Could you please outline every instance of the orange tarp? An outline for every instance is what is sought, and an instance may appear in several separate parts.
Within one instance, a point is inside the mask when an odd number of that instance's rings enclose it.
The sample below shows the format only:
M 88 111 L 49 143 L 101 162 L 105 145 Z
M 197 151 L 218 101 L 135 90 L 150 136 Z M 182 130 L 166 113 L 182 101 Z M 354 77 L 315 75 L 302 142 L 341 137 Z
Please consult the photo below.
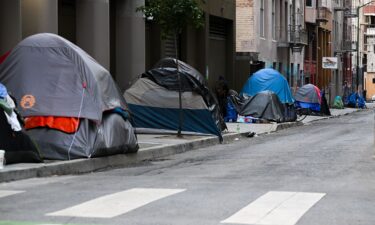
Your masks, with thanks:
M 52 129 L 56 129 L 67 133 L 74 133 L 78 130 L 79 124 L 79 119 L 77 118 L 65 117 L 42 116 L 36 116 L 34 117 L 29 117 L 25 118 L 25 129 L 31 129 L 41 127 L 48 127 Z

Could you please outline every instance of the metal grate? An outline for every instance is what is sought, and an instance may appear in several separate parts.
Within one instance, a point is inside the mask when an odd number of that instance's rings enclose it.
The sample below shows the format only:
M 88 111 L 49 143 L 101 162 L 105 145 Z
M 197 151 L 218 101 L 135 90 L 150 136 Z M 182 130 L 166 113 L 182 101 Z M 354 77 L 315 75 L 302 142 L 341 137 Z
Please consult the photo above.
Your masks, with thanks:
M 165 57 L 169 57 L 176 58 L 176 46 L 175 42 L 174 37 L 173 35 L 169 35 L 164 41 L 164 55 Z M 178 39 L 177 42 L 179 41 Z M 177 45 L 178 47 L 178 42 Z
M 209 32 L 210 38 L 214 38 L 221 39 L 225 40 L 226 38 L 227 33 L 226 26 L 226 21 L 222 19 L 213 17 L 210 17 L 210 23 Z

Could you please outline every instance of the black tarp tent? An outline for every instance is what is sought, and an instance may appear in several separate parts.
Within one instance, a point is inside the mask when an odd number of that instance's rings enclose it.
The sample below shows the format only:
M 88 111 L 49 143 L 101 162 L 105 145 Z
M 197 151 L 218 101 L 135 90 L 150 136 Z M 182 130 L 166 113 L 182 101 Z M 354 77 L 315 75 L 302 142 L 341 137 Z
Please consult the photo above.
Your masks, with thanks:
M 179 119 L 179 99 L 178 95 L 179 85 L 175 59 L 169 58 L 165 58 L 156 64 L 153 69 L 146 71 L 124 94 L 125 97 L 134 116 L 134 124 L 138 132 L 164 132 L 173 133 L 178 129 Z M 181 61 L 178 61 L 181 81 L 183 122 L 181 130 L 185 133 L 213 134 L 218 136 L 222 139 L 221 132 L 221 128 L 226 127 L 220 114 L 217 102 L 213 95 L 208 88 L 203 76 L 191 66 Z
M 286 119 L 284 115 L 284 110 L 285 112 L 284 106 L 281 102 L 276 94 L 271 91 L 260 91 L 256 95 L 245 100 L 241 107 L 239 114 L 245 116 L 251 116 L 255 118 L 258 118 L 270 121 L 279 122 L 284 122 Z

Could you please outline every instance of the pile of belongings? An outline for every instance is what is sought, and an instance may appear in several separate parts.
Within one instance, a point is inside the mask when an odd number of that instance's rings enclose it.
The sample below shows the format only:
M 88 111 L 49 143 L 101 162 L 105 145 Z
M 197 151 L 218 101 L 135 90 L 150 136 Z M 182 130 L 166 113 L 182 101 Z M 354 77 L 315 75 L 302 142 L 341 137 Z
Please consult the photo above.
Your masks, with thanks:
M 16 108 L 16 104 L 12 98 L 8 93 L 7 89 L 4 85 L 0 83 L 0 149 L 5 151 L 5 160 L 6 164 L 19 163 L 37 163 L 42 162 L 42 158 L 39 152 L 37 147 L 27 134 L 24 133 L 22 125 L 23 125 L 23 120 L 18 113 Z
M 360 95 L 356 92 L 350 94 L 345 105 L 349 107 L 356 108 L 366 108 L 366 106 L 365 99 Z

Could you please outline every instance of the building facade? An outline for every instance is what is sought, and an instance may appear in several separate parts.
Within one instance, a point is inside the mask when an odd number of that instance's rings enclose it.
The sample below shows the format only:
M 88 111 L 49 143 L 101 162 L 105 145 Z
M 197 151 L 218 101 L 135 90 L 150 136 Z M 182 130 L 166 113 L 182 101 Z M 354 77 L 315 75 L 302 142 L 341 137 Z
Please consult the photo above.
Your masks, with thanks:
M 304 14 L 304 1 L 300 0 L 258 0 L 236 0 L 236 7 L 236 70 L 235 75 L 237 79 L 235 87 L 239 90 L 251 74 L 262 68 L 273 68 L 281 72 L 288 81 L 291 87 L 294 88 L 304 83 L 303 62 L 304 46 L 307 45 L 307 35 L 305 31 Z
M 140 12 L 136 12 L 136 8 L 145 4 L 145 0 L 0 0 L 0 56 L 10 50 L 23 39 L 33 34 L 44 32 L 55 33 L 69 40 L 83 49 L 107 69 L 111 72 L 123 92 L 146 70 L 163 57 L 170 56 L 174 48 L 168 40 L 164 41 L 160 40 L 160 32 L 157 26 L 147 24 Z M 189 28 L 184 32 L 178 47 L 181 52 L 181 59 L 195 67 L 207 78 L 211 87 L 218 76 L 223 76 L 230 80 L 234 72 L 234 32 L 235 4 L 234 0 L 207 0 L 202 6 L 205 12 L 205 28 L 200 30 Z
M 356 50 L 352 45 L 352 36 L 351 38 L 352 27 L 351 20 L 354 15 L 352 13 L 352 7 L 351 0 L 345 0 L 343 1 L 332 1 L 332 10 L 333 14 L 332 23 L 332 52 L 333 57 L 336 57 L 338 62 L 337 69 L 332 71 L 330 83 L 330 90 L 331 95 L 330 101 L 333 102 L 334 97 L 343 95 L 343 89 L 344 84 L 351 85 L 352 75 L 351 53 Z
M 364 33 L 363 31 L 364 48 L 363 50 L 366 55 L 363 67 L 364 69 L 364 90 L 366 90 L 366 96 L 365 96 L 367 100 L 372 100 L 372 98 L 375 94 L 375 5 L 369 5 L 364 7 L 362 12 L 364 21 L 363 20 L 363 25 Z
M 352 34 L 355 41 L 355 45 L 356 50 L 353 54 L 352 60 L 353 64 L 353 70 L 356 74 L 353 74 L 353 91 L 357 91 L 362 93 L 363 89 L 364 77 L 367 63 L 367 59 L 366 34 L 365 35 L 366 29 L 366 18 L 364 15 L 364 11 L 365 5 L 371 2 L 370 0 L 353 0 L 352 4 L 354 13 L 355 12 L 356 16 L 352 20 L 353 30 Z

